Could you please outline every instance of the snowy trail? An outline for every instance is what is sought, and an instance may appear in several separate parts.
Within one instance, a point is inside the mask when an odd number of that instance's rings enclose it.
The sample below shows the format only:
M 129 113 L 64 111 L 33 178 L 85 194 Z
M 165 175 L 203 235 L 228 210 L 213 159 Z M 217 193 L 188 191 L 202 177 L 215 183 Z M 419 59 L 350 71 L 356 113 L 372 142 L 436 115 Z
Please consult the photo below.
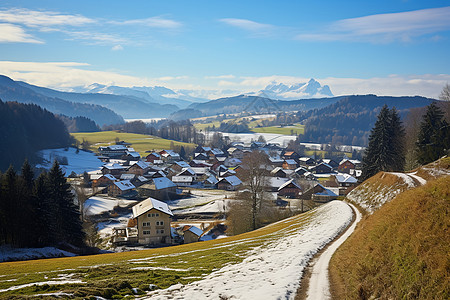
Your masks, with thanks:
M 352 207 L 356 214 L 356 217 L 354 222 L 342 236 L 328 247 L 313 263 L 312 272 L 307 293 L 307 299 L 315 300 L 326 299 L 331 299 L 330 291 L 330 287 L 328 277 L 328 269 L 329 263 L 333 254 L 344 241 L 352 234 L 355 229 L 357 224 L 361 219 L 361 214 L 355 206 L 349 203 L 348 204 Z
M 258 247 L 252 250 L 252 254 L 246 258 L 240 263 L 227 265 L 198 281 L 186 285 L 176 284 L 164 290 L 158 290 L 150 293 L 142 298 L 149 299 L 217 299 L 221 298 L 228 299 L 293 299 L 299 286 L 301 277 L 309 260 L 322 248 L 332 240 L 350 224 L 352 217 L 352 209 L 343 201 L 333 201 L 318 208 L 311 217 L 310 222 L 303 225 L 293 224 L 281 230 L 286 233 L 270 242 L 263 247 Z
M 407 173 L 407 175 L 417 180 L 421 185 L 424 185 L 428 182 L 426 180 L 421 177 L 417 176 L 416 173 L 416 172 L 414 173 Z

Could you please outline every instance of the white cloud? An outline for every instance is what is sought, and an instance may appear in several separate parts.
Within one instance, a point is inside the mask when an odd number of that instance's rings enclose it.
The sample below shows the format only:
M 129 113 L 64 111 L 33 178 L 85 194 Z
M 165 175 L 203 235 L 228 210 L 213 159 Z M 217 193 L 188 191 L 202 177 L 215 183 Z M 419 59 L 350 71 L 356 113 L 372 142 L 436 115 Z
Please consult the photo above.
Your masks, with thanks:
M 120 51 L 124 49 L 122 45 L 121 47 L 120 43 L 119 45 L 116 45 L 111 48 L 112 51 Z
M 342 40 L 346 41 L 351 40 L 368 41 L 378 43 L 382 42 L 403 41 L 410 41 L 412 38 L 429 34 L 434 34 L 438 32 L 450 30 L 450 7 L 443 7 L 441 8 L 436 8 L 397 13 L 379 14 L 341 20 L 330 24 L 325 30 L 316 33 L 300 34 L 296 36 L 296 39 L 314 41 L 337 41 Z
M 20 24 L 31 27 L 42 26 L 49 27 L 57 25 L 60 26 L 64 26 L 68 25 L 73 26 L 80 26 L 94 23 L 97 21 L 80 15 L 63 14 L 58 12 L 46 11 L 39 11 L 20 8 L 10 8 L 12 9 L 0 10 L 0 21 L 17 24 Z
M 151 17 L 143 19 L 138 19 L 122 21 L 111 21 L 110 23 L 118 25 L 134 25 L 145 26 L 153 28 L 168 29 L 175 29 L 179 28 L 183 26 L 180 22 L 165 18 L 158 16 L 154 17 Z
M 146 78 L 122 74 L 110 71 L 101 71 L 85 69 L 92 66 L 86 63 L 70 62 L 24 62 L 0 61 L 0 73 L 16 80 L 21 80 L 41 86 L 67 90 L 76 86 L 85 86 L 95 83 L 128 87 L 135 86 L 151 86 L 160 85 L 175 89 L 188 89 L 192 95 L 213 99 L 245 93 L 258 91 L 274 81 L 289 84 L 307 82 L 309 78 L 290 76 L 241 77 L 235 82 L 221 80 L 214 86 L 204 86 L 194 78 L 186 76 L 168 76 L 156 78 Z M 444 85 L 450 82 L 450 74 L 399 75 L 394 74 L 384 77 L 362 78 L 340 78 L 332 77 L 315 79 L 323 85 L 329 85 L 334 95 L 370 94 L 397 96 L 410 96 L 419 95 L 434 98 L 438 97 Z
M 25 31 L 22 27 L 11 24 L 0 24 L 0 43 L 37 43 L 42 44 L 43 42 L 37 39 L 31 35 L 25 32 Z
M 269 24 L 260 23 L 253 21 L 245 19 L 229 18 L 225 18 L 218 20 L 221 22 L 234 27 L 244 30 L 248 32 L 252 35 L 256 37 L 263 37 L 270 36 L 274 35 L 276 30 L 277 30 L 277 26 Z
M 88 41 L 92 44 L 108 45 L 121 43 L 124 44 L 130 42 L 126 39 L 115 35 L 104 33 L 85 31 L 67 31 L 65 30 L 61 32 L 63 32 L 70 36 L 69 40 L 81 40 Z
M 208 79 L 234 79 L 235 77 L 234 75 L 228 74 L 230 75 L 226 75 L 210 76 L 206 76 L 203 78 Z

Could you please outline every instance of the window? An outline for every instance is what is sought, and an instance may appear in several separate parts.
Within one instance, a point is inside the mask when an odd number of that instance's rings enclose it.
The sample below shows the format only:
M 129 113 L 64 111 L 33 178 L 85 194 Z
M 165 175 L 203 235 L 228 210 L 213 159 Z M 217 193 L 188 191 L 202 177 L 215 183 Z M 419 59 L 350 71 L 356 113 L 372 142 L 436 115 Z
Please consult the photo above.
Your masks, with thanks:
M 156 224 L 158 226 L 163 226 L 164 225 L 164 221 L 157 221 Z
M 143 233 L 143 235 L 150 235 L 150 230 L 144 230 Z
M 143 222 L 142 225 L 144 227 L 150 227 L 150 222 Z
M 164 229 L 160 229 L 160 231 L 158 228 L 157 233 L 158 234 L 164 234 Z
M 158 217 L 159 217 L 159 213 L 156 213 L 155 216 Z

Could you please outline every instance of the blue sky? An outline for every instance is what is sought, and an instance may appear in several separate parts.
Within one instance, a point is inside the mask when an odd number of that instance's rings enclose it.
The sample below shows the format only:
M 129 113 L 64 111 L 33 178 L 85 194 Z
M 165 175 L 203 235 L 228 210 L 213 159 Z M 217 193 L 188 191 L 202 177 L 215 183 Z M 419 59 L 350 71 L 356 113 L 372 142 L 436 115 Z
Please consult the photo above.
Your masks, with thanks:
M 443 85 L 450 81 L 450 1 L 413 1 L 403 0 L 367 1 L 142 1 L 39 1 L 3 0 L 0 5 L 0 73 L 16 79 L 40 85 L 62 89 L 95 83 L 114 84 L 123 86 L 144 85 L 163 85 L 171 88 L 200 90 L 212 97 L 261 89 L 272 80 L 287 83 L 302 82 L 314 77 L 323 84 L 329 84 L 334 94 L 420 95 L 437 97 Z

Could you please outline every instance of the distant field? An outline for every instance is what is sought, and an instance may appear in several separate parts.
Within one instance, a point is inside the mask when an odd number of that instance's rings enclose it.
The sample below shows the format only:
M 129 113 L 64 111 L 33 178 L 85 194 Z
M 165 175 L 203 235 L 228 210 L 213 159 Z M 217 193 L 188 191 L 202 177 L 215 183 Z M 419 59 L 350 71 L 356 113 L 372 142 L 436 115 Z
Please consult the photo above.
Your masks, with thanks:
M 304 150 L 304 155 L 307 156 L 311 156 L 315 154 L 322 157 L 327 157 L 327 151 L 319 150 L 306 150 L 305 152 Z M 336 156 L 344 154 L 349 158 L 351 159 L 352 157 L 352 153 L 350 152 L 333 152 L 333 155 Z
M 0 264 L 0 298 L 50 293 L 60 291 L 82 297 L 89 295 L 95 295 L 110 299 L 113 295 L 117 296 L 131 294 L 131 287 L 148 290 L 149 284 L 154 284 L 161 288 L 165 288 L 178 283 L 184 284 L 201 279 L 212 272 L 226 265 L 241 262 L 258 247 L 265 247 L 283 237 L 290 236 L 292 230 L 296 231 L 300 230 L 321 215 L 314 210 L 262 228 L 255 231 L 227 238 L 163 248 L 107 254 L 17 262 L 6 262 Z M 44 284 L 47 280 L 51 284 Z
M 193 148 L 196 146 L 195 144 L 178 142 L 160 138 L 155 136 L 146 135 L 129 133 L 124 133 L 113 131 L 101 131 L 103 132 L 83 133 L 72 133 L 71 135 L 75 137 L 80 143 L 85 139 L 91 143 L 91 150 L 97 150 L 98 146 L 103 146 L 110 145 L 115 143 L 115 139 L 117 138 L 121 141 L 125 141 L 132 144 L 133 148 L 142 155 L 147 151 L 152 150 L 156 150 L 169 149 L 172 141 L 176 145 L 182 145 L 185 147 Z
M 253 128 L 252 131 L 256 133 L 269 133 L 285 135 L 295 135 L 304 134 L 304 125 L 293 125 L 295 126 L 283 127 L 277 126 L 265 127 Z

